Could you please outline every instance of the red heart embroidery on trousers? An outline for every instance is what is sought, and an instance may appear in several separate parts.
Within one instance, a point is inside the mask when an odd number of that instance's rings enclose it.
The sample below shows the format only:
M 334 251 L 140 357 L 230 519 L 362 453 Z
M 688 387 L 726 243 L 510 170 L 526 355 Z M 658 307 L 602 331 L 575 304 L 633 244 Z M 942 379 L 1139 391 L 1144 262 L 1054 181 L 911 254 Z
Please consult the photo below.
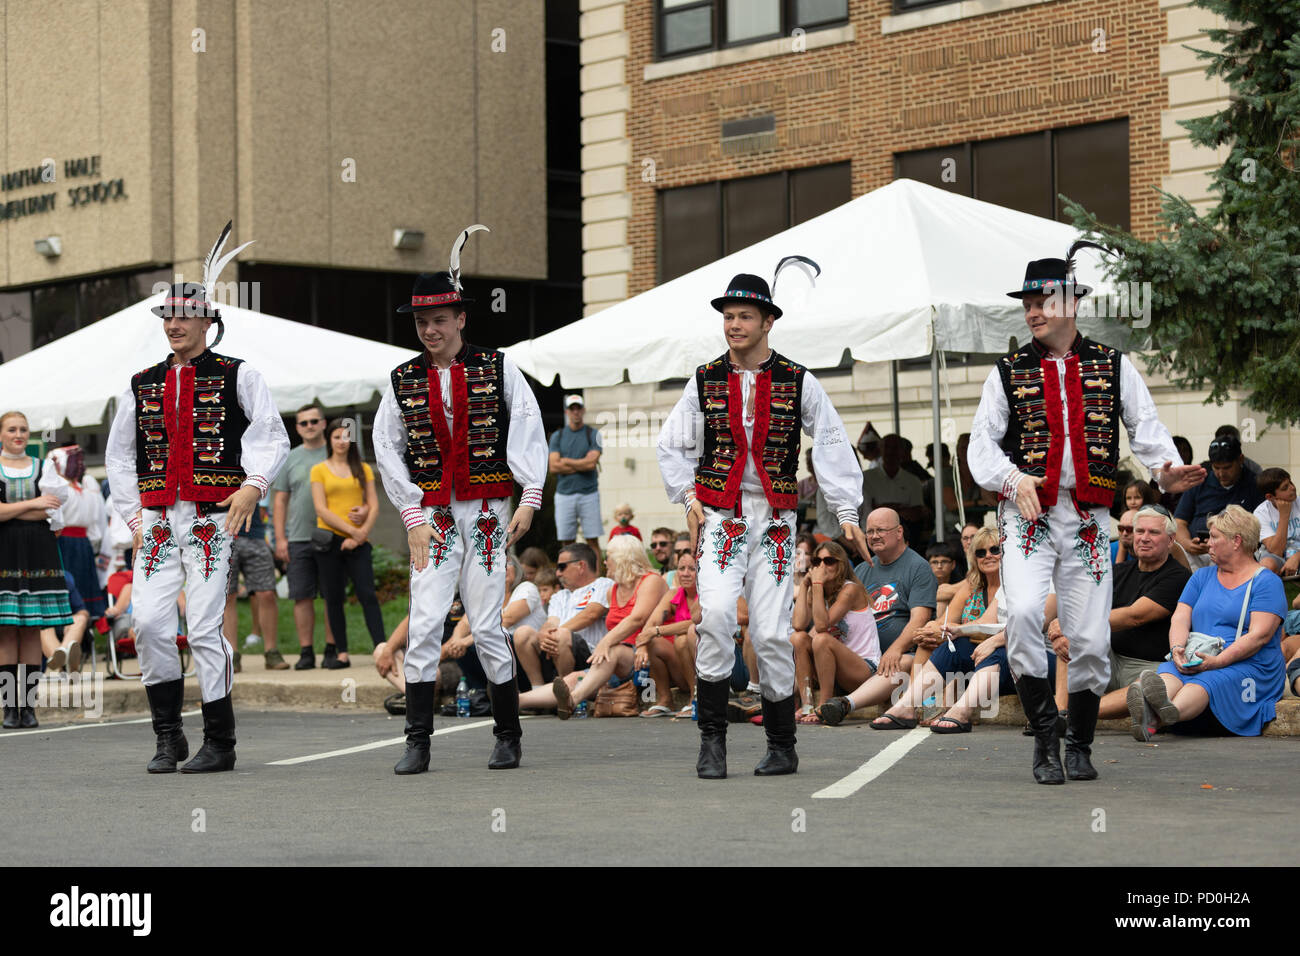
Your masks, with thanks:
M 210 520 L 202 524 L 197 524 L 193 527 L 191 532 L 194 536 L 205 544 L 210 544 L 214 538 L 216 538 L 219 532 L 216 524 Z
M 768 529 L 768 538 L 775 544 L 780 545 L 784 543 L 790 537 L 790 529 L 785 524 Z
M 477 528 L 483 535 L 490 538 L 494 534 L 498 527 L 498 519 L 493 513 L 492 515 L 480 515 L 477 520 Z
M 745 533 L 747 525 L 737 522 L 733 519 L 728 518 L 723 520 L 722 527 L 727 536 L 731 538 L 737 537 Z
M 161 544 L 168 540 L 171 535 L 170 528 L 162 525 L 155 525 L 150 531 L 150 535 L 155 543 Z
M 449 515 L 439 512 L 434 512 L 432 518 L 433 527 L 445 538 L 446 534 L 454 528 L 454 519 Z

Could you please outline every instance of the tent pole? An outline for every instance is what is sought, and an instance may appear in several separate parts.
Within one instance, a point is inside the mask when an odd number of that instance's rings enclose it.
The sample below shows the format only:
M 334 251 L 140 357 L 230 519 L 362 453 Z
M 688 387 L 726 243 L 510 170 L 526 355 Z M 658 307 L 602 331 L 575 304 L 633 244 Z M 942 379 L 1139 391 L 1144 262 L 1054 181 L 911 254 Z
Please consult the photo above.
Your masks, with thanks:
M 938 349 L 937 342 L 931 356 L 932 415 L 933 423 L 933 442 L 935 466 L 934 495 L 935 523 L 935 541 L 941 544 L 945 539 L 943 524 L 944 513 L 943 504 L 943 474 L 940 411 L 940 395 Z
M 900 401 L 899 397 L 898 364 L 897 360 L 890 360 L 890 384 L 894 434 L 901 434 Z

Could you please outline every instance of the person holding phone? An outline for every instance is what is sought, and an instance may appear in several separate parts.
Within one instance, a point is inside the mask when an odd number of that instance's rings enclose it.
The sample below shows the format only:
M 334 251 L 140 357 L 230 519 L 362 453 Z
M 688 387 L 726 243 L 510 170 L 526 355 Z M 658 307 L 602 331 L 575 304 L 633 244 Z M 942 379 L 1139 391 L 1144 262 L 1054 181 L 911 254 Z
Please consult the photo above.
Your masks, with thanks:
M 1204 483 L 1185 492 L 1180 499 L 1174 514 L 1177 525 L 1177 541 L 1187 554 L 1190 569 L 1194 571 L 1210 565 L 1208 518 L 1233 503 L 1252 513 L 1264 500 L 1264 495 L 1258 490 L 1256 476 L 1246 465 L 1240 440 L 1229 434 L 1211 441 L 1208 452 L 1209 474 Z

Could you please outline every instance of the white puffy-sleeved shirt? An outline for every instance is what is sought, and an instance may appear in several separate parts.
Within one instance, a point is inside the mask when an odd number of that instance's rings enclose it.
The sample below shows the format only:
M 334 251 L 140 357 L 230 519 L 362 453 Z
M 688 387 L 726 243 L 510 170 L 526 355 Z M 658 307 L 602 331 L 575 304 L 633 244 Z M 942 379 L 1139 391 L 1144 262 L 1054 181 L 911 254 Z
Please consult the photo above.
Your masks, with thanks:
M 237 400 L 249 422 L 241 439 L 240 466 L 247 476 L 241 486 L 254 485 L 262 499 L 287 458 L 291 443 L 264 377 L 244 361 L 238 365 L 236 385 Z M 129 387 L 118 400 L 117 410 L 110 432 L 105 453 L 105 464 L 113 506 L 134 531 L 138 530 L 141 504 L 137 481 L 135 399 Z M 168 376 L 177 375 L 180 365 L 174 364 L 168 369 Z M 176 392 L 179 405 L 181 391 L 177 387 Z
M 503 359 L 504 399 L 509 411 L 509 427 L 507 439 L 507 464 L 516 480 L 523 488 L 519 505 L 540 509 L 549 458 L 540 410 L 532 391 L 522 373 L 509 357 Z M 423 491 L 411 481 L 405 460 L 408 437 L 391 384 L 386 387 L 375 419 L 372 436 L 377 463 L 387 496 L 401 515 L 407 530 L 425 522 L 422 507 Z M 442 403 L 449 433 L 455 442 L 451 370 L 432 366 L 439 382 Z
M 841 419 L 823 388 L 811 372 L 805 371 L 801 391 L 801 425 L 811 440 L 813 467 L 821 493 L 840 524 L 858 524 L 862 495 L 862 474 Z M 671 502 L 684 504 L 694 492 L 696 464 L 703 451 L 703 416 L 699 406 L 696 377 L 692 376 L 661 430 L 657 446 L 657 455 L 665 488 Z M 748 445 L 752 448 L 755 411 L 753 407 L 757 370 L 738 370 L 733 364 L 731 372 L 742 376 L 743 424 Z M 762 496 L 765 492 L 750 453 L 745 456 L 741 485 L 742 492 Z
M 982 488 L 999 492 L 1017 481 L 1020 474 L 1009 454 L 999 446 L 1009 424 L 1010 410 L 999 372 L 995 366 L 986 379 L 980 402 L 971 427 L 971 439 L 968 450 L 968 462 L 972 476 Z M 1128 433 L 1131 450 L 1140 462 L 1151 471 L 1154 482 L 1159 483 L 1164 462 L 1182 463 L 1166 427 L 1160 422 L 1156 406 L 1144 381 L 1126 355 L 1120 355 L 1120 417 Z M 1063 357 L 1050 359 L 1057 371 L 1065 431 L 1060 471 L 1059 488 L 1063 490 L 1075 488 L 1076 478 L 1069 433 L 1069 415 L 1065 384 L 1065 362 Z

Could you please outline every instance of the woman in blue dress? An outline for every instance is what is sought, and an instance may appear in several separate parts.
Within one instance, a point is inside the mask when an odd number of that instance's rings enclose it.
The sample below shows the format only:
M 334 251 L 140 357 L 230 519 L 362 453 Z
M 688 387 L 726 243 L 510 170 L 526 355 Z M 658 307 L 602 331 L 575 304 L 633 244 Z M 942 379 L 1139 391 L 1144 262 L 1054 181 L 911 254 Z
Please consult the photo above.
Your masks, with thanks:
M 1259 736 L 1264 725 L 1276 717 L 1275 702 L 1283 695 L 1284 665 L 1281 651 L 1282 621 L 1287 609 L 1282 579 L 1255 561 L 1260 535 L 1258 519 L 1237 504 L 1209 518 L 1209 554 L 1214 564 L 1196 571 L 1185 587 L 1171 621 L 1169 636 L 1172 660 L 1146 672 L 1128 690 L 1128 703 L 1134 738 L 1146 742 L 1162 726 L 1181 731 Z M 1186 645 L 1191 631 L 1222 638 L 1226 645 L 1217 655 L 1205 654 L 1200 664 L 1189 665 Z M 1249 586 L 1249 605 L 1239 638 L 1237 632 Z

